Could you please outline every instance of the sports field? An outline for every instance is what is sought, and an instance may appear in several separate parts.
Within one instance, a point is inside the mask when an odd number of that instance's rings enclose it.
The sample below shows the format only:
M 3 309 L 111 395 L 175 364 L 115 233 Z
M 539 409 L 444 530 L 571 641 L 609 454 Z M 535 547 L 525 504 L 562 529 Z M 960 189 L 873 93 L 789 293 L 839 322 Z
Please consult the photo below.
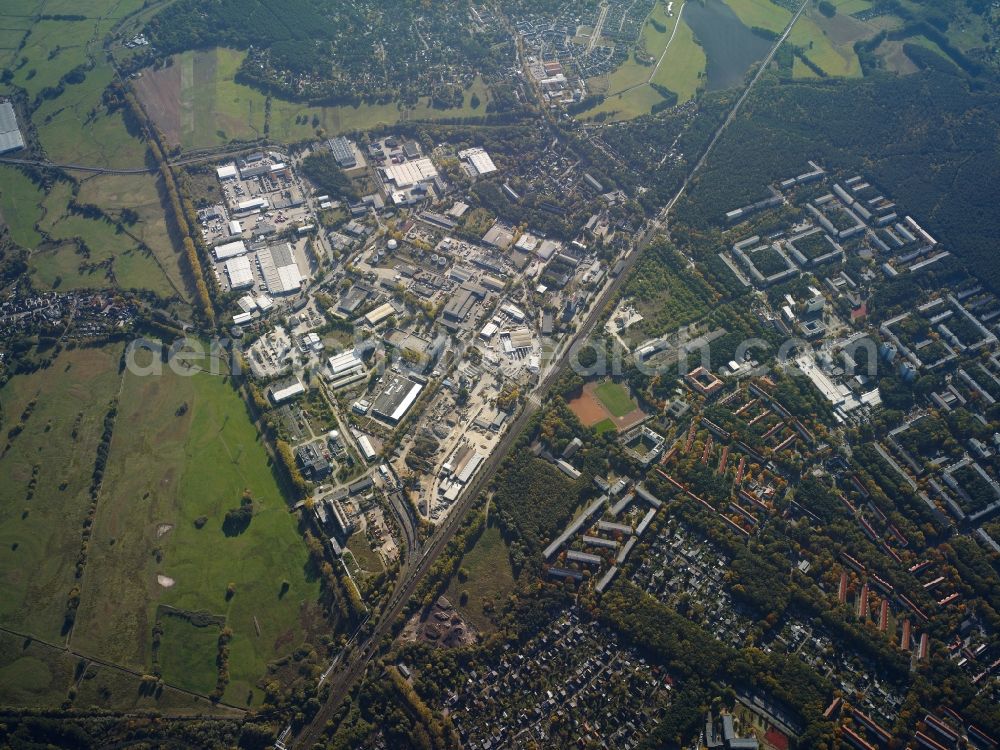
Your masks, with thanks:
M 568 405 L 583 425 L 594 430 L 599 434 L 610 430 L 625 431 L 644 420 L 647 416 L 632 400 L 624 386 L 610 381 L 599 383 L 588 383 L 584 385 L 579 396 L 569 401 Z
M 201 373 L 190 377 L 164 370 L 163 376 L 125 376 L 119 419 L 124 428 L 113 441 L 72 643 L 77 647 L 139 670 L 150 668 L 152 632 L 160 603 L 186 611 L 221 615 L 232 632 L 229 667 L 231 680 L 223 699 L 240 706 L 261 701 L 262 693 L 254 684 L 265 675 L 267 662 L 298 649 L 320 623 L 316 610 L 320 584 L 308 568 L 306 549 L 286 505 L 259 435 L 247 416 L 243 402 L 224 377 Z M 215 633 L 180 622 L 169 624 L 158 657 L 165 674 L 195 689 L 202 689 L 215 672 Z M 222 529 L 225 512 L 240 505 L 245 492 L 253 499 L 254 517 L 244 532 L 232 536 Z M 235 584 L 235 594 L 227 598 L 228 584 Z
M 595 394 L 607 410 L 615 417 L 621 417 L 631 412 L 638 407 L 631 399 L 626 389 L 619 384 L 610 381 L 598 385 L 595 389 Z

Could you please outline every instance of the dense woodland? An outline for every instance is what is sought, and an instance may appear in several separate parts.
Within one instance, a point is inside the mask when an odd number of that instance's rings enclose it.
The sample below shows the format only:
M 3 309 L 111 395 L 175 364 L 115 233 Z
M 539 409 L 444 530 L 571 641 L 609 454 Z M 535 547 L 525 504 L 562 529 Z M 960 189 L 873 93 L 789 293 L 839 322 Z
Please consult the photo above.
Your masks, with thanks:
M 152 18 L 146 30 L 160 55 L 194 49 L 224 46 L 251 51 L 240 73 L 242 80 L 285 96 L 332 104 L 368 101 L 415 103 L 420 96 L 431 96 L 436 107 L 447 108 L 462 105 L 461 88 L 471 81 L 477 71 L 488 72 L 510 58 L 509 40 L 472 32 L 462 3 L 429 3 L 412 0 L 393 3 L 390 11 L 374 0 L 347 2 L 340 0 L 293 0 L 276 5 L 257 0 L 182 0 L 167 7 Z M 140 55 L 139 62 L 152 62 Z
M 860 172 L 875 182 L 960 257 L 983 282 L 995 290 L 1000 289 L 1000 259 L 995 250 L 995 238 L 1000 232 L 1000 212 L 994 210 L 1000 197 L 1000 154 L 996 147 L 996 134 L 1000 125 L 1000 88 L 992 83 L 973 81 L 938 56 L 939 66 L 907 77 L 878 75 L 858 81 L 824 81 L 793 83 L 765 80 L 716 147 L 685 200 L 678 207 L 678 217 L 696 231 L 721 226 L 726 211 L 761 199 L 762 186 L 802 172 L 810 158 L 836 170 Z

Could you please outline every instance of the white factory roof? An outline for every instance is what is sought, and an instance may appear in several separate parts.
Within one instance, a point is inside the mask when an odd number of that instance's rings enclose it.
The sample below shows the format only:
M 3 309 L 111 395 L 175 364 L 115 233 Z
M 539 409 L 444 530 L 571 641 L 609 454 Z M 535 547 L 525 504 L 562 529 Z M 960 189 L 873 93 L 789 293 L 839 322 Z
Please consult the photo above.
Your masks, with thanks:
M 273 295 L 280 295 L 295 292 L 299 290 L 303 278 L 295 261 L 291 245 L 287 243 L 264 248 L 258 254 L 261 272 L 268 292 Z
M 357 442 L 364 458 L 367 461 L 374 459 L 377 455 L 368 436 L 362 435 L 357 438 Z
M 257 209 L 262 209 L 268 207 L 268 201 L 262 197 L 258 197 L 237 203 L 237 210 L 242 211 Z
M 395 313 L 395 308 L 389 303 L 387 302 L 372 310 L 365 315 L 365 319 L 368 324 L 373 326 L 378 324 Z
M 231 236 L 241 235 L 243 231 L 243 228 L 239 220 L 231 220 L 229 223 L 229 231 Z
M 235 164 L 229 164 L 217 169 L 217 175 L 219 180 L 225 180 L 237 177 L 237 169 Z
M 426 157 L 403 163 L 390 165 L 384 168 L 387 179 L 395 184 L 397 188 L 405 188 L 423 181 L 432 179 L 438 175 L 437 169 L 429 158 Z
M 233 323 L 237 325 L 241 325 L 245 323 L 250 322 L 253 318 L 253 314 L 249 312 L 243 312 L 233 316 Z
M 306 389 L 300 381 L 297 380 L 281 389 L 272 389 L 271 396 L 275 403 L 279 403 L 301 393 L 305 392 Z
M 261 312 L 265 312 L 271 308 L 274 304 L 273 299 L 265 295 L 260 295 L 255 298 L 255 303 Z
M 213 251 L 217 261 L 223 261 L 246 253 L 248 249 L 242 240 L 226 243 L 215 247 Z
M 363 365 L 363 363 L 357 356 L 354 350 L 348 350 L 329 358 L 328 363 L 331 373 L 335 378 L 340 375 Z
M 490 340 L 498 331 L 498 326 L 492 322 L 488 322 L 483 328 L 480 333 L 480 336 L 485 340 Z
M 225 264 L 225 271 L 230 281 L 231 287 L 235 289 L 252 286 L 254 282 L 254 278 L 249 259 L 245 256 L 239 256 L 228 259 Z
M 471 148 L 459 152 L 459 158 L 467 160 L 476 171 L 478 175 L 486 175 L 497 171 L 497 168 L 489 154 L 483 148 Z
M 486 458 L 485 455 L 477 451 L 468 461 L 456 477 L 457 481 L 463 484 L 467 483 L 468 481 Z

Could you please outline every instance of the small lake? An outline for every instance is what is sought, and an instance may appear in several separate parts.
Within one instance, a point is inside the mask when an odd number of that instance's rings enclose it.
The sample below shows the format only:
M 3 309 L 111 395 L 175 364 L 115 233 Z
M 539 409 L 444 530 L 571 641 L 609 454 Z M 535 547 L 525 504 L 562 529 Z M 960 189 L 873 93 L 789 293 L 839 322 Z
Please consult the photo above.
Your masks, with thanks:
M 741 84 L 748 69 L 767 55 L 772 43 L 754 32 L 742 23 L 736 14 L 721 0 L 690 0 L 684 5 L 682 18 L 687 23 L 702 46 L 707 58 L 706 85 L 707 90 L 717 90 L 735 87 Z

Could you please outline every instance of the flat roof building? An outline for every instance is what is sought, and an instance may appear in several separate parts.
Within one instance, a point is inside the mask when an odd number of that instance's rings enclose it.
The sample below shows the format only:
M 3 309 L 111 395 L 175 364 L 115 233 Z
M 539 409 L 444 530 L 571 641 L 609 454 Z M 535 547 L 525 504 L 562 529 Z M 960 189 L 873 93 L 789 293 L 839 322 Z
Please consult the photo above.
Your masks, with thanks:
M 474 171 L 476 176 L 484 176 L 498 171 L 496 166 L 489 154 L 483 148 L 471 148 L 459 152 L 458 155 L 460 159 L 467 161 Z
M 248 251 L 244 241 L 240 240 L 216 246 L 213 251 L 217 261 L 224 261 L 238 256 L 243 255 Z
M 217 168 L 217 176 L 220 181 L 223 181 L 236 178 L 238 174 L 236 165 L 231 163 L 222 167 Z
M 404 376 L 393 376 L 388 385 L 375 400 L 372 406 L 372 414 L 376 417 L 394 425 L 398 423 L 412 406 L 424 386 Z
M 16 115 L 12 104 L 8 101 L 0 102 L 0 154 L 24 148 L 25 143 L 17 124 Z
M 406 188 L 421 182 L 430 181 L 438 176 L 438 172 L 432 161 L 427 157 L 381 168 L 387 182 L 392 182 L 397 189 Z
M 268 291 L 271 295 L 283 295 L 298 292 L 303 278 L 295 261 L 291 245 L 285 242 L 284 244 L 267 247 L 258 252 L 261 273 Z
M 279 404 L 300 394 L 306 391 L 305 387 L 296 377 L 289 380 L 275 384 L 271 387 L 270 392 L 271 399 L 275 404 Z
M 346 138 L 342 136 L 338 136 L 329 140 L 328 142 L 332 155 L 342 169 L 350 169 L 357 166 L 357 160 L 351 142 Z
M 395 309 L 391 303 L 386 302 L 372 310 L 365 315 L 365 320 L 369 325 L 374 326 L 379 324 L 396 313 Z
M 232 289 L 239 289 L 253 286 L 254 282 L 254 278 L 249 259 L 245 256 L 239 256 L 227 260 L 224 268 Z

